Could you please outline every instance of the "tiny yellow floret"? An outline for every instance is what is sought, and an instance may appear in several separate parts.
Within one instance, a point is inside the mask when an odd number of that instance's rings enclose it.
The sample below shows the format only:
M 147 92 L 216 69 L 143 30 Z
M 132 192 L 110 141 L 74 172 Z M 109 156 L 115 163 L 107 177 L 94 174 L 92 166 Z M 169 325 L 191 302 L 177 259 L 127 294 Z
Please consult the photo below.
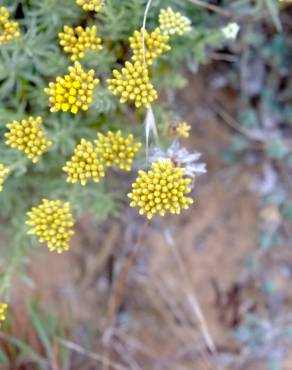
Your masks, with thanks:
M 9 174 L 10 170 L 10 169 L 4 166 L 4 164 L 0 163 L 0 193 L 3 189 L 3 185 L 5 180 L 5 177 Z
M 84 11 L 92 11 L 99 12 L 103 6 L 104 0 L 76 0 L 76 3 L 83 8 Z
M 84 28 L 80 26 L 76 27 L 75 29 L 65 25 L 63 32 L 59 33 L 60 44 L 63 48 L 65 52 L 71 54 L 71 60 L 74 61 L 84 58 L 85 54 L 87 50 L 93 50 L 97 51 L 102 49 L 101 43 L 102 39 L 96 36 L 97 30 L 97 26 L 88 27 Z
M 132 201 L 130 204 L 131 207 L 139 207 L 140 209 L 139 214 L 146 214 L 148 219 L 152 218 L 154 214 L 158 214 L 163 217 L 168 212 L 175 214 L 180 214 L 181 209 L 188 209 L 193 200 L 185 195 L 191 192 L 190 185 L 192 181 L 191 179 L 185 176 L 185 168 L 175 166 L 170 159 L 166 160 L 158 160 L 158 162 L 152 164 L 152 169 L 146 172 L 141 170 L 138 172 L 138 176 L 136 180 L 132 185 L 132 192 L 127 195 Z
M 51 200 L 43 199 L 41 204 L 37 207 L 33 207 L 31 211 L 27 213 L 28 219 L 25 223 L 32 228 L 28 231 L 28 235 L 36 235 L 40 243 L 46 243 L 50 251 L 57 251 L 57 253 L 61 253 L 69 249 L 69 243 L 71 238 L 74 233 L 73 229 L 74 223 L 69 202 L 64 203 L 59 200 Z
M 0 329 L 1 327 L 1 322 L 5 321 L 6 319 L 6 312 L 8 308 L 8 304 L 4 303 L 1 303 L 0 306 Z
M 28 117 L 28 119 L 24 119 L 19 122 L 15 120 L 13 122 L 6 125 L 8 131 L 5 135 L 6 139 L 6 144 L 13 148 L 24 152 L 28 158 L 32 160 L 33 163 L 36 163 L 40 158 L 48 149 L 53 143 L 45 137 L 45 133 L 41 127 L 43 121 L 41 117 Z
M 18 22 L 8 19 L 11 17 L 7 8 L 3 6 L 4 7 L 0 7 L 0 45 L 2 45 L 7 43 L 13 39 L 16 38 L 20 37 L 19 27 L 20 29 L 20 27 Z
M 191 21 L 186 17 L 181 14 L 181 13 L 172 11 L 172 8 L 168 7 L 167 9 L 161 9 L 159 16 L 159 20 L 160 28 L 162 33 L 168 35 L 176 35 L 174 34 L 181 35 L 190 32 L 191 28 Z
M 123 103 L 130 101 L 134 102 L 134 103 L 137 108 L 143 106 L 148 107 L 151 102 L 155 101 L 158 97 L 157 92 L 154 88 L 150 81 L 148 68 L 142 62 L 138 61 L 132 63 L 127 61 L 124 68 L 122 68 L 121 72 L 117 70 L 113 70 L 113 79 L 108 79 L 108 89 L 115 95 L 120 95 L 120 102 Z
M 143 40 L 144 38 L 145 54 L 145 62 L 149 65 L 162 54 L 170 50 L 172 48 L 168 44 L 169 39 L 169 35 L 162 34 L 160 28 L 156 28 L 154 31 L 149 34 L 143 27 L 140 31 L 135 31 L 133 35 L 129 38 L 130 46 L 133 52 L 132 60 L 137 61 L 144 62 L 143 47 Z
M 74 155 L 72 157 L 66 164 L 62 169 L 68 174 L 67 182 L 74 183 L 80 182 L 83 186 L 87 184 L 87 181 L 91 178 L 94 182 L 98 183 L 101 178 L 105 176 L 104 167 L 99 158 L 98 153 L 92 142 L 81 138 L 81 142 L 76 147 L 74 151 Z
M 127 137 L 123 137 L 121 131 L 117 131 L 116 133 L 109 131 L 106 136 L 98 132 L 98 140 L 95 141 L 97 151 L 102 161 L 105 165 L 109 167 L 114 164 L 120 169 L 126 171 L 131 171 L 132 167 L 133 160 L 135 155 L 142 145 L 140 142 L 134 142 L 134 138 L 132 134 L 128 135 Z
M 71 111 L 71 113 L 75 114 L 80 110 L 87 111 L 94 98 L 92 98 L 95 86 L 99 83 L 99 79 L 94 78 L 95 73 L 94 70 L 84 71 L 80 63 L 76 61 L 73 66 L 69 66 L 67 75 L 62 76 L 58 76 L 55 82 L 49 83 L 49 87 L 44 90 L 47 95 L 49 95 L 49 100 L 51 107 L 51 112 L 65 111 Z
M 185 122 L 181 122 L 177 124 L 175 128 L 175 131 L 178 136 L 184 138 L 188 138 L 190 135 L 191 126 L 187 123 Z

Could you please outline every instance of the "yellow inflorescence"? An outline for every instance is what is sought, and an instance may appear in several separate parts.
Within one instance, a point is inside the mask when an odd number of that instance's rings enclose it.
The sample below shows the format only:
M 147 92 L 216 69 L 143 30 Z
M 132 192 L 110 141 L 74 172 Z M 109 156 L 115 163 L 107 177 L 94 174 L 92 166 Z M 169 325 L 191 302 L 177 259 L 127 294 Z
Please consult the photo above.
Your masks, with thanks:
M 152 102 L 158 98 L 157 93 L 153 86 L 150 82 L 149 77 L 149 72 L 147 67 L 143 65 L 143 63 L 139 61 L 133 62 L 135 63 L 126 62 L 124 68 L 122 68 L 121 72 L 114 70 L 113 73 L 114 78 L 107 81 L 109 90 L 115 95 L 121 95 L 120 102 L 125 103 L 128 101 L 133 101 L 136 107 L 147 106 Z
M 74 29 L 70 27 L 65 25 L 64 28 L 64 32 L 59 33 L 60 44 L 64 49 L 65 52 L 71 54 L 71 60 L 75 61 L 84 57 L 87 50 L 102 50 L 101 42 L 101 38 L 97 37 L 96 34 L 97 30 L 96 26 L 89 27 L 83 28 L 79 26 Z
M 140 142 L 134 142 L 134 138 L 132 134 L 128 135 L 128 137 L 123 137 L 120 131 L 114 133 L 110 131 L 105 136 L 98 132 L 98 140 L 95 141 L 98 154 L 105 165 L 109 167 L 115 164 L 120 170 L 130 171 L 132 167 L 133 160 L 135 155 L 142 145 Z
M 160 12 L 159 16 L 159 20 L 160 28 L 163 34 L 172 35 L 176 34 L 181 35 L 185 34 L 191 30 L 191 23 L 189 19 L 178 12 L 174 12 L 169 6 L 167 9 L 162 9 Z
M 144 28 L 139 31 L 136 30 L 133 35 L 129 38 L 130 46 L 133 52 L 132 60 L 137 61 L 144 62 L 143 49 L 143 39 L 144 37 L 145 53 L 145 62 L 150 65 L 152 64 L 155 59 L 159 57 L 163 53 L 168 51 L 172 48 L 168 44 L 169 39 L 169 35 L 162 34 L 160 29 L 156 28 L 150 35 Z
M 67 181 L 71 183 L 75 183 L 80 182 L 84 186 L 91 177 L 95 183 L 99 182 L 101 178 L 105 175 L 103 166 L 98 156 L 97 151 L 93 143 L 82 138 L 81 141 L 76 147 L 74 151 L 74 154 L 70 160 L 66 164 L 62 169 L 68 174 Z
M 0 328 L 1 326 L 1 322 L 2 322 L 6 320 L 6 313 L 8 306 L 9 305 L 5 303 L 1 303 L 0 306 Z
M 14 38 L 16 38 L 20 36 L 19 27 L 19 23 L 15 21 L 9 19 L 10 15 L 8 9 L 5 7 L 0 7 L 0 45 L 6 44 Z
M 190 187 L 191 179 L 184 176 L 185 170 L 184 168 L 174 166 L 170 159 L 164 161 L 160 160 L 152 165 L 152 169 L 147 172 L 140 170 L 137 179 L 132 185 L 132 192 L 127 196 L 133 200 L 130 204 L 131 207 L 140 207 L 139 214 L 146 214 L 148 219 L 151 219 L 156 212 L 161 216 L 165 215 L 167 211 L 173 214 L 179 214 L 182 208 L 184 209 L 188 209 L 189 205 L 193 203 L 193 200 L 185 195 L 191 191 Z
M 181 122 L 177 124 L 175 128 L 175 131 L 178 136 L 184 138 L 188 138 L 190 135 L 191 126 L 187 123 L 185 122 Z
M 44 132 L 40 127 L 42 123 L 42 117 L 29 117 L 28 119 L 24 119 L 20 122 L 15 120 L 11 123 L 7 124 L 8 131 L 5 135 L 6 139 L 6 144 L 13 148 L 24 152 L 27 156 L 35 164 L 39 159 L 48 149 L 52 144 L 52 142 L 46 138 Z
M 68 73 L 62 77 L 58 76 L 55 82 L 51 82 L 48 88 L 45 89 L 45 93 L 49 95 L 49 99 L 51 106 L 51 112 L 61 111 L 65 112 L 70 110 L 74 115 L 81 109 L 87 111 L 92 100 L 94 87 L 99 83 L 99 80 L 94 78 L 95 70 L 84 71 L 80 63 L 76 61 L 73 66 L 68 67 Z
M 74 224 L 69 203 L 63 203 L 59 200 L 55 200 L 51 201 L 46 199 L 43 199 L 41 204 L 37 207 L 33 207 L 31 211 L 27 213 L 28 218 L 27 225 L 31 226 L 31 228 L 28 232 L 28 234 L 37 236 L 40 243 L 47 243 L 48 247 L 50 251 L 57 251 L 58 254 L 68 250 L 70 240 L 74 232 L 72 228 Z
M 76 0 L 76 3 L 82 7 L 84 11 L 93 11 L 98 12 L 101 10 L 104 0 Z
M 5 178 L 9 173 L 10 172 L 9 168 L 5 167 L 1 162 L 0 164 L 0 193 L 3 189 L 3 186 Z

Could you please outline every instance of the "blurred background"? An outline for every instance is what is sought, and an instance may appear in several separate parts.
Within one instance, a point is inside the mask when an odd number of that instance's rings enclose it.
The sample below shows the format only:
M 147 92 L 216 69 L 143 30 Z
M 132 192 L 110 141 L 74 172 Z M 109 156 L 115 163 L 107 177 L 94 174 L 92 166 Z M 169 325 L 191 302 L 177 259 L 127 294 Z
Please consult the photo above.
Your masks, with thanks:
M 31 370 L 37 369 L 70 370 L 128 369 L 143 370 L 227 369 L 232 370 L 292 370 L 292 227 L 292 111 L 291 44 L 292 6 L 290 1 L 265 0 L 203 1 L 189 0 L 153 1 L 147 24 L 150 29 L 156 27 L 159 10 L 170 5 L 192 21 L 192 32 L 173 41 L 172 50 L 153 69 L 153 84 L 159 88 L 160 101 L 153 107 L 163 146 L 171 144 L 170 130 L 174 121 L 183 120 L 192 126 L 190 136 L 181 143 L 191 151 L 200 151 L 208 169 L 207 174 L 197 178 L 193 195 L 194 205 L 178 217 L 155 218 L 147 225 L 135 209 L 130 209 L 124 195 L 134 177 L 114 173 L 106 183 L 91 186 L 83 192 L 71 189 L 57 169 L 82 135 L 90 136 L 98 129 L 116 129 L 121 124 L 143 139 L 143 113 L 120 106 L 118 100 L 103 87 L 98 87 L 91 112 L 74 117 L 69 114 L 49 114 L 46 97 L 42 92 L 47 83 L 67 68 L 68 61 L 58 45 L 57 34 L 65 24 L 73 25 L 97 23 L 106 46 L 98 57 L 91 53 L 84 62 L 96 70 L 99 78 L 105 79 L 112 69 L 128 58 L 128 36 L 141 27 L 146 1 L 140 0 L 106 1 L 104 11 L 96 15 L 86 13 L 71 0 L 1 1 L 21 24 L 25 41 L 0 48 L 0 122 L 1 138 L 7 122 L 26 113 L 43 115 L 49 132 L 56 143 L 55 154 L 34 167 L 7 150 L 1 140 L 0 156 L 17 164 L 14 175 L 9 179 L 1 197 L 1 279 L 10 306 L 8 316 L 0 331 L 0 369 Z M 23 218 L 24 212 L 44 194 L 61 197 L 66 193 L 77 205 L 78 221 L 70 252 L 58 256 L 26 239 Z M 235 41 L 224 38 L 220 30 L 230 22 L 236 22 L 241 28 Z

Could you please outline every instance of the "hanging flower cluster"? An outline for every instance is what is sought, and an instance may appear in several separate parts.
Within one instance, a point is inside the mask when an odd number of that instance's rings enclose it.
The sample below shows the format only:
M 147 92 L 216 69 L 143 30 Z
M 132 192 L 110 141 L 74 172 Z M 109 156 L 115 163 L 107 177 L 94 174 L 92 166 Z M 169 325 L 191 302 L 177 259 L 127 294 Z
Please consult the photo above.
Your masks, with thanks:
M 13 122 L 6 125 L 8 131 L 5 135 L 6 139 L 6 144 L 13 148 L 24 152 L 27 156 L 35 164 L 40 158 L 48 149 L 53 143 L 45 137 L 44 131 L 40 127 L 43 121 L 41 117 L 29 117 L 28 119 L 24 119 L 19 122 L 15 120 Z
M 69 249 L 69 243 L 71 238 L 74 233 L 72 229 L 74 223 L 70 208 L 70 203 L 63 203 L 59 200 L 51 200 L 43 199 L 41 204 L 37 207 L 33 207 L 31 211 L 27 213 L 28 219 L 25 223 L 32 228 L 28 231 L 28 234 L 37 236 L 40 243 L 46 243 L 50 251 L 57 251 L 57 253 L 61 253 Z
M 10 172 L 9 168 L 5 167 L 1 162 L 0 164 L 0 193 L 3 189 L 3 186 L 5 178 L 9 173 Z
M 128 135 L 128 137 L 123 137 L 120 130 L 115 133 L 109 131 L 106 136 L 98 132 L 98 140 L 95 141 L 98 155 L 99 154 L 102 161 L 105 165 L 109 167 L 115 164 L 120 170 L 130 171 L 132 167 L 133 160 L 135 155 L 142 145 L 140 142 L 134 142 L 134 138 L 132 134 Z
M 1 303 L 0 306 L 0 329 L 1 327 L 1 322 L 2 322 L 6 320 L 6 313 L 8 306 L 9 305 L 5 303 Z
M 170 35 L 176 35 L 174 34 L 181 35 L 190 32 L 191 28 L 191 21 L 186 17 L 181 14 L 181 13 L 172 11 L 172 8 L 168 7 L 167 9 L 162 9 L 160 12 L 159 16 L 159 20 L 160 28 L 163 34 Z
M 169 35 L 162 34 L 160 28 L 156 28 L 154 31 L 149 34 L 143 27 L 140 31 L 135 30 L 134 35 L 129 38 L 130 46 L 132 50 L 133 54 L 132 60 L 135 61 L 144 62 L 143 47 L 143 41 L 144 39 L 145 51 L 145 61 L 147 65 L 152 65 L 153 61 L 159 57 L 162 54 L 172 49 L 168 44 L 169 39 Z
M 84 139 L 81 139 L 81 142 L 75 147 L 74 154 L 70 160 L 66 164 L 62 169 L 68 174 L 67 182 L 74 183 L 80 182 L 82 186 L 86 185 L 88 180 L 92 178 L 94 182 L 98 183 L 105 174 L 103 165 L 98 157 L 98 153 L 93 143 Z
M 8 9 L 5 7 L 0 7 L 0 45 L 6 44 L 14 38 L 20 37 L 19 27 L 19 23 L 15 21 L 9 19 L 10 15 Z
M 66 25 L 64 27 L 64 32 L 59 33 L 60 44 L 64 49 L 65 52 L 71 54 L 70 60 L 75 61 L 84 58 L 85 54 L 87 50 L 102 50 L 101 42 L 101 38 L 97 37 L 97 30 L 96 26 L 88 27 L 84 28 L 79 26 L 74 29 Z
M 137 61 L 133 63 L 129 62 L 125 62 L 125 67 L 119 72 L 118 70 L 114 70 L 113 73 L 114 78 L 107 81 L 109 90 L 115 95 L 121 95 L 120 102 L 125 103 L 132 100 L 137 108 L 143 106 L 147 107 L 152 102 L 158 98 L 157 93 L 150 81 L 148 68 L 141 62 Z
M 104 0 L 76 0 L 76 3 L 83 8 L 84 11 L 92 11 L 99 12 L 101 9 L 104 2 Z
M 93 99 L 92 99 L 94 88 L 99 83 L 99 79 L 94 78 L 95 73 L 94 70 L 84 71 L 80 63 L 76 61 L 73 66 L 68 66 L 68 74 L 64 75 L 63 77 L 59 76 L 56 78 L 56 82 L 50 82 L 49 87 L 44 90 L 47 95 L 49 95 L 49 99 L 51 106 L 51 112 L 61 111 L 65 112 L 70 110 L 75 115 L 79 109 L 87 111 Z
M 188 209 L 189 205 L 193 203 L 193 200 L 185 195 L 190 193 L 191 189 L 190 185 L 192 181 L 190 178 L 184 176 L 185 169 L 174 165 L 170 159 L 165 161 L 161 160 L 152 164 L 152 169 L 146 172 L 141 170 L 138 172 L 138 176 L 136 180 L 132 185 L 132 192 L 127 195 L 132 201 L 130 204 L 131 207 L 139 207 L 140 209 L 139 214 L 146 214 L 148 219 L 152 219 L 153 215 L 158 213 L 160 216 L 164 216 L 168 212 L 175 214 L 179 214 L 182 209 Z

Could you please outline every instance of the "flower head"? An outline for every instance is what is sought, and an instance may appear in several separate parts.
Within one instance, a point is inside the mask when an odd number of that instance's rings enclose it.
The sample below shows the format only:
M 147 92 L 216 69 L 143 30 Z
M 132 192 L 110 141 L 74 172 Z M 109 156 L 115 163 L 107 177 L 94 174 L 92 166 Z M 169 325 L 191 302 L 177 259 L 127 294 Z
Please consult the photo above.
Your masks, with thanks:
M 64 28 L 64 32 L 59 33 L 60 44 L 64 49 L 65 52 L 71 54 L 71 60 L 75 61 L 84 57 L 87 50 L 102 50 L 101 42 L 101 38 L 97 37 L 96 34 L 97 29 L 96 26 L 88 27 L 84 28 L 79 26 L 74 29 L 70 27 L 65 25 Z
M 37 207 L 33 207 L 31 211 L 27 213 L 28 218 L 27 225 L 31 226 L 31 228 L 28 232 L 28 234 L 37 236 L 40 243 L 47 243 L 48 247 L 50 251 L 57 251 L 58 254 L 68 250 L 70 240 L 74 232 L 72 228 L 74 224 L 69 203 L 63 203 L 59 200 L 51 200 L 43 199 L 41 204 Z
M 98 132 L 98 140 L 95 141 L 96 145 L 96 149 L 102 161 L 105 165 L 109 167 L 115 164 L 118 168 L 125 171 L 129 171 L 131 170 L 134 157 L 137 152 L 142 145 L 140 142 L 134 142 L 134 138 L 132 134 L 131 134 L 126 137 L 123 136 L 120 130 L 115 133 L 108 131 L 107 135 L 104 135 Z
M 190 135 L 189 131 L 191 130 L 191 126 L 188 123 L 184 122 L 180 122 L 176 124 L 174 128 L 174 131 L 176 135 L 182 138 L 188 138 Z
M 203 174 L 207 172 L 205 163 L 196 162 L 201 158 L 201 153 L 197 152 L 190 152 L 185 148 L 180 146 L 179 140 L 175 140 L 165 153 L 160 148 L 156 147 L 152 149 L 152 153 L 150 156 L 150 161 L 155 162 L 161 160 L 166 160 L 170 159 L 175 166 L 181 167 L 185 169 L 185 175 L 193 179 L 198 175 Z
M 1 303 L 0 306 L 0 328 L 1 326 L 1 322 L 2 322 L 6 320 L 6 313 L 8 306 L 9 305 L 5 303 Z
M 9 19 L 10 15 L 8 9 L 5 7 L 0 7 L 0 45 L 6 44 L 14 38 L 16 38 L 20 36 L 19 27 L 19 23 L 15 21 L 13 21 Z
M 159 16 L 159 21 L 161 32 L 167 35 L 173 35 L 175 34 L 182 35 L 191 31 L 191 21 L 186 17 L 181 14 L 181 13 L 172 11 L 172 8 L 168 7 L 167 9 L 161 9 Z
M 233 22 L 231 22 L 221 29 L 222 32 L 225 38 L 228 39 L 235 40 L 237 37 L 238 33 L 240 29 L 240 27 L 237 23 Z
M 70 110 L 75 115 L 79 109 L 87 111 L 91 102 L 92 104 L 92 97 L 94 88 L 99 82 L 99 80 L 94 78 L 95 73 L 94 70 L 84 71 L 80 63 L 76 61 L 73 66 L 69 66 L 68 71 L 69 73 L 63 76 L 59 76 L 56 78 L 56 82 L 51 82 L 48 88 L 45 89 L 45 93 L 49 95 L 49 99 L 51 106 L 51 112 L 61 111 L 65 112 Z
M 135 31 L 133 35 L 129 38 L 130 46 L 133 52 L 132 60 L 137 61 L 144 62 L 143 49 L 143 38 L 144 36 L 145 52 L 145 60 L 148 65 L 151 65 L 155 59 L 159 57 L 162 54 L 170 50 L 172 48 L 168 44 L 169 39 L 169 35 L 162 34 L 160 28 L 156 28 L 150 35 L 143 27 L 140 31 Z
M 29 117 L 28 119 L 24 119 L 19 122 L 15 120 L 11 123 L 7 124 L 8 131 L 5 135 L 6 139 L 6 144 L 13 148 L 24 152 L 27 156 L 35 164 L 39 159 L 48 149 L 52 144 L 52 142 L 46 138 L 43 129 L 40 127 L 43 121 L 41 117 Z
M 76 147 L 74 151 L 74 154 L 70 160 L 66 164 L 62 169 L 68 174 L 67 181 L 71 183 L 75 183 L 80 182 L 84 186 L 91 177 L 95 183 L 99 182 L 101 178 L 105 175 L 103 166 L 98 156 L 97 151 L 94 147 L 93 143 L 82 138 L 81 141 Z
M 5 167 L 1 162 L 0 164 L 0 193 L 3 189 L 3 186 L 5 178 L 9 173 L 10 172 L 9 168 Z
M 125 103 L 132 100 L 137 108 L 143 106 L 148 107 L 150 103 L 157 99 L 157 93 L 149 79 L 149 72 L 147 67 L 143 65 L 143 63 L 139 61 L 133 63 L 126 61 L 124 69 L 123 67 L 120 73 L 118 70 L 114 70 L 113 73 L 114 78 L 107 81 L 109 90 L 115 95 L 121 95 L 120 102 Z
M 131 207 L 140 207 L 139 213 L 142 214 L 146 213 L 148 219 L 152 218 L 154 214 L 158 213 L 160 216 L 164 216 L 168 212 L 175 214 L 179 214 L 182 208 L 184 209 L 188 209 L 189 205 L 193 203 L 193 200 L 185 195 L 190 193 L 191 189 L 190 185 L 192 181 L 191 179 L 185 176 L 185 169 L 174 165 L 170 159 L 165 161 L 161 160 L 152 164 L 152 169 L 146 172 L 141 170 L 138 172 L 138 176 L 136 180 L 132 185 L 132 192 L 127 196 L 133 200 L 130 204 Z
M 101 9 L 104 1 L 102 0 L 76 0 L 76 3 L 82 7 L 84 11 L 92 11 L 99 12 Z

